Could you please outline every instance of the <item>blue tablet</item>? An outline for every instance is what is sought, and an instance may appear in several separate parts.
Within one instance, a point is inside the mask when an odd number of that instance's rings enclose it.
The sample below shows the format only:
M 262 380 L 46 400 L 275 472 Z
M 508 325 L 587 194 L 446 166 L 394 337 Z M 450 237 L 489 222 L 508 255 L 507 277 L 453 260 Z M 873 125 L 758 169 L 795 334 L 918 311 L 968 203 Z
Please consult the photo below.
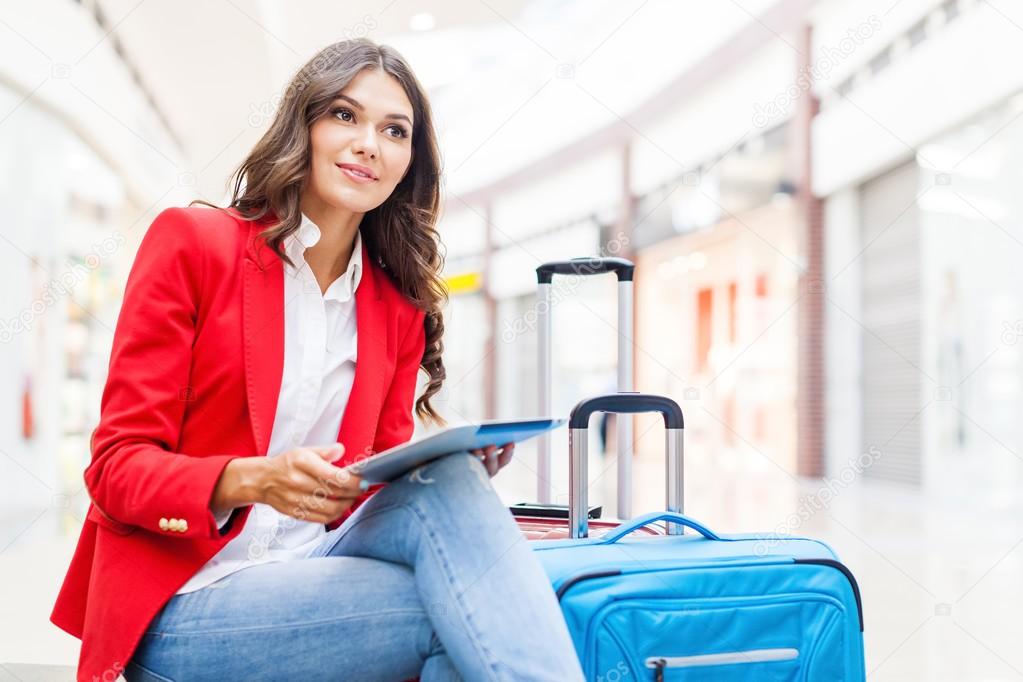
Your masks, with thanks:
M 493 445 L 498 446 L 508 443 L 517 443 L 560 426 L 568 420 L 562 418 L 533 419 L 515 420 L 490 420 L 474 424 L 449 427 L 420 439 L 396 446 L 366 459 L 352 464 L 346 468 L 370 483 L 386 483 L 423 464 L 446 455 Z

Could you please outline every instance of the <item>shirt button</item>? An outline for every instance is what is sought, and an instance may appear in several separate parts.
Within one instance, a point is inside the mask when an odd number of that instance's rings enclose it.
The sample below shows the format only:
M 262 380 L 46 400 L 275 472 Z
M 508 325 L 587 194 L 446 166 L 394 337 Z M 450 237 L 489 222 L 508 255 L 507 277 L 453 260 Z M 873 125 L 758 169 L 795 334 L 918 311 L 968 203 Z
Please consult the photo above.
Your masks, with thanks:
M 315 293 L 319 292 L 319 287 L 317 283 L 313 282 L 307 281 L 304 286 L 305 291 L 308 293 Z

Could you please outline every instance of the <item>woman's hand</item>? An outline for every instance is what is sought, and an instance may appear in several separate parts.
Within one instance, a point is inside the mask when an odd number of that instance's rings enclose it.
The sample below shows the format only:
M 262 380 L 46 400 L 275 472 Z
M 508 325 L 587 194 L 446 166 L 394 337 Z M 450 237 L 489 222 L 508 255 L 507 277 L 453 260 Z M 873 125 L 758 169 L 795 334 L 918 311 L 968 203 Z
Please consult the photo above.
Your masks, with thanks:
M 480 458 L 487 470 L 490 477 L 492 477 L 502 468 L 510 462 L 516 444 L 512 442 L 500 446 L 500 452 L 497 454 L 498 446 L 491 445 L 484 448 L 479 448 L 469 451 L 474 455 Z
M 299 447 L 275 457 L 263 458 L 264 464 L 258 488 L 261 492 L 257 501 L 269 505 L 281 513 L 305 521 L 326 524 L 337 519 L 351 507 L 367 486 L 363 487 L 361 478 L 329 463 L 339 458 L 344 450 L 341 444 L 329 447 Z

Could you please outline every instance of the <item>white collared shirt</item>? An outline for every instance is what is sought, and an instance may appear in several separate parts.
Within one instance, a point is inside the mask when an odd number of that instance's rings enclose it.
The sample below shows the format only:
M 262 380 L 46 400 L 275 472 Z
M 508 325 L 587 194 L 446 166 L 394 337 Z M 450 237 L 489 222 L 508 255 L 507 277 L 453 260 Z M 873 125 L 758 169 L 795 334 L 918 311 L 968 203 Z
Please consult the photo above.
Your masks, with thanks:
M 353 383 L 357 356 L 356 291 L 363 272 L 361 233 L 357 231 L 352 255 L 346 271 L 322 293 L 304 255 L 305 250 L 319 242 L 321 230 L 303 214 L 300 228 L 284 241 L 285 251 L 297 267 L 284 264 L 285 351 L 282 381 L 267 456 L 274 457 L 299 446 L 329 446 L 336 443 L 341 421 Z M 245 567 L 268 562 L 289 560 L 306 556 L 326 532 L 323 524 L 304 521 L 280 513 L 268 504 L 254 504 L 242 531 L 230 541 L 178 590 L 177 594 L 192 592 Z M 215 517 L 221 528 L 230 515 L 229 511 Z

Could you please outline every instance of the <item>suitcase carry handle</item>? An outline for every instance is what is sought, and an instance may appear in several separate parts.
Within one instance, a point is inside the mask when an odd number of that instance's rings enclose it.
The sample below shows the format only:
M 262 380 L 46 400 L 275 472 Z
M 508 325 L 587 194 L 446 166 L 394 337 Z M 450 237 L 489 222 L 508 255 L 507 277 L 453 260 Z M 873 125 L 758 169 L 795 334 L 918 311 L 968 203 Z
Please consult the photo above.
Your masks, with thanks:
M 575 274 L 584 276 L 611 272 L 615 273 L 619 281 L 633 281 L 634 264 L 626 259 L 614 257 L 579 257 L 568 260 L 552 261 L 543 264 L 536 268 L 538 284 L 551 284 L 554 274 L 565 275 Z
M 612 544 L 647 525 L 662 520 L 666 520 L 678 525 L 693 529 L 709 540 L 721 541 L 720 536 L 697 521 L 684 515 L 672 512 L 665 511 L 663 512 L 652 512 L 621 524 L 596 540 L 593 544 Z
M 632 413 L 658 412 L 664 417 L 666 440 L 666 512 L 681 515 L 683 508 L 684 421 L 681 409 L 675 401 L 664 396 L 634 392 L 621 392 L 601 395 L 582 400 L 572 410 L 569 420 L 570 473 L 569 490 L 569 538 L 584 538 L 588 536 L 588 522 L 586 513 L 588 493 L 588 436 L 587 432 L 589 420 L 594 412 Z M 669 535 L 682 535 L 686 524 L 671 522 L 670 518 L 666 528 Z

